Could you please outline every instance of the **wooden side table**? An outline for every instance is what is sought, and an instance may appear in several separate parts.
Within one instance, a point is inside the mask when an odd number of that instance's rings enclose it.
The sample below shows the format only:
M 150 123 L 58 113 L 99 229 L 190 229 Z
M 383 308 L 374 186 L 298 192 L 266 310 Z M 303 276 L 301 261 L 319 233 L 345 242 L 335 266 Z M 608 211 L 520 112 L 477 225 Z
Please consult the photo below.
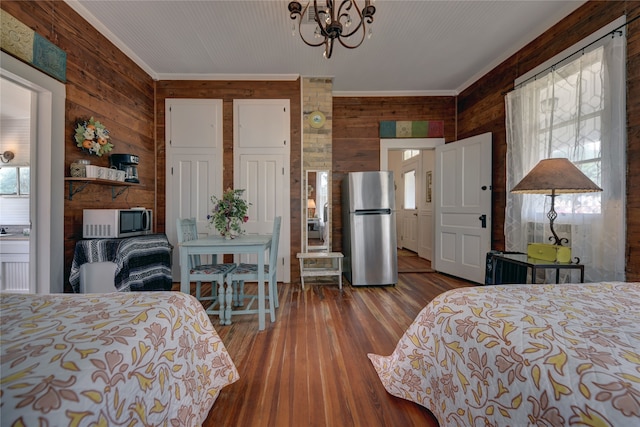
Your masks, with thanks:
M 305 253 L 298 253 L 297 255 L 300 265 L 300 272 L 302 288 L 304 291 L 305 287 L 304 278 L 307 277 L 332 276 L 338 276 L 339 282 L 339 289 L 342 290 L 342 276 L 343 254 L 339 252 L 309 252 Z M 305 266 L 305 261 L 310 259 L 319 260 L 331 260 L 331 266 L 313 267 L 309 267 Z

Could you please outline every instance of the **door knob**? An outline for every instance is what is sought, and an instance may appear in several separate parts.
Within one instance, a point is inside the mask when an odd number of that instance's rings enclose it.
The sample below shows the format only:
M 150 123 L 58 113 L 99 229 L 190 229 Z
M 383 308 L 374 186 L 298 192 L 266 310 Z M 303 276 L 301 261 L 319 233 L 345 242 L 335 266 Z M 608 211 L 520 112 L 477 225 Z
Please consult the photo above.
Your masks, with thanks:
M 479 218 L 482 224 L 482 228 L 486 228 L 486 214 L 482 214 Z

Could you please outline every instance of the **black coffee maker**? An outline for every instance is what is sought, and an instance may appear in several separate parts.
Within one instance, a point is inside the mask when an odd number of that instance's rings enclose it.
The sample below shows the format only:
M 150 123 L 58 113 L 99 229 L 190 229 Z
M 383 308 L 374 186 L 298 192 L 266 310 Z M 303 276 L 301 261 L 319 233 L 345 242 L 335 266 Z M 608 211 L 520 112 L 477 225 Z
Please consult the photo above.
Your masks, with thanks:
M 110 165 L 117 168 L 119 170 L 125 171 L 126 175 L 125 178 L 125 182 L 139 183 L 138 173 L 137 170 L 137 166 L 139 163 L 139 157 L 135 155 L 129 154 L 110 154 Z

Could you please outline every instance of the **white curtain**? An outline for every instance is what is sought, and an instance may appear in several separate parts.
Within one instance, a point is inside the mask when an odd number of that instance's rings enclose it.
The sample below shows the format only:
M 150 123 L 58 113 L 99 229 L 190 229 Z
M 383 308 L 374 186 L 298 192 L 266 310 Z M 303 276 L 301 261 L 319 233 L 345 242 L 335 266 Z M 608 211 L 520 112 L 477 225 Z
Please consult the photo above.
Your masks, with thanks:
M 518 88 L 506 95 L 507 159 L 505 238 L 507 251 L 525 252 L 529 242 L 549 242 L 549 221 L 546 215 L 550 207 L 550 198 L 544 195 L 514 194 L 509 192 L 541 159 L 565 156 L 604 190 L 600 193 L 563 194 L 556 197 L 555 208 L 559 215 L 553 226 L 559 237 L 566 237 L 572 249 L 572 256 L 578 257 L 585 266 L 585 281 L 624 280 L 625 258 L 625 196 L 626 152 L 625 109 L 626 102 L 625 79 L 625 36 L 606 37 L 603 42 L 556 67 L 549 73 Z M 576 277 L 565 276 L 564 281 L 575 281 Z

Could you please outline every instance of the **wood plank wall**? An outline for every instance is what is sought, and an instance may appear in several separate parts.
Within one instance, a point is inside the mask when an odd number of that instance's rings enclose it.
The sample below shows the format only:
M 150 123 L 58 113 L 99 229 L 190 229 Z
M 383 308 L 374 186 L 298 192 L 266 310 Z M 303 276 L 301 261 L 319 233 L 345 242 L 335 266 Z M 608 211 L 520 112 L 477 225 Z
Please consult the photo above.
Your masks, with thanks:
M 504 93 L 514 88 L 513 82 L 516 78 L 556 55 L 625 13 L 628 21 L 640 15 L 640 1 L 592 2 L 586 3 L 565 19 L 550 29 L 458 95 L 458 139 L 486 132 L 493 132 L 493 248 L 504 250 L 504 215 L 506 195 L 506 139 Z M 640 78 L 640 20 L 628 25 L 627 44 L 627 168 L 627 246 L 626 277 L 629 281 L 640 281 L 640 190 L 640 145 Z
M 301 128 L 300 79 L 293 81 L 157 81 L 156 106 L 157 117 L 156 136 L 158 145 L 157 160 L 158 187 L 157 194 L 158 230 L 165 230 L 166 212 L 165 206 L 166 178 L 165 167 L 166 163 L 165 112 L 165 99 L 170 98 L 210 98 L 223 100 L 223 188 L 233 187 L 233 99 L 289 99 L 291 108 L 290 115 L 291 136 L 290 155 L 290 190 L 291 200 L 290 204 L 291 226 L 291 267 L 292 281 L 298 280 L 299 272 L 297 259 L 294 255 L 300 251 L 301 243 L 300 229 L 301 195 Z
M 89 159 L 93 165 L 109 166 L 108 156 L 99 157 L 83 153 L 75 144 L 73 137 L 76 119 L 94 117 L 110 131 L 115 153 L 131 153 L 140 156 L 139 174 L 141 179 L 140 187 L 133 187 L 115 200 L 111 201 L 111 187 L 90 185 L 64 203 L 64 254 L 65 288 L 69 291 L 68 279 L 76 241 L 82 237 L 82 209 L 89 208 L 145 206 L 155 208 L 156 194 L 155 142 L 153 138 L 154 121 L 153 82 L 152 78 L 63 1 L 19 1 L 3 0 L 0 5 L 7 12 L 66 52 L 67 56 L 65 132 L 66 137 L 64 149 L 66 177 L 68 176 L 69 164 L 78 159 Z M 67 186 L 64 194 L 68 194 Z
M 374 171 L 380 168 L 380 147 L 379 122 L 387 120 L 402 121 L 444 120 L 445 141 L 450 142 L 455 140 L 455 97 L 333 97 L 333 161 L 332 192 L 333 221 L 332 228 L 333 250 L 342 251 L 341 198 L 341 182 L 349 171 Z

